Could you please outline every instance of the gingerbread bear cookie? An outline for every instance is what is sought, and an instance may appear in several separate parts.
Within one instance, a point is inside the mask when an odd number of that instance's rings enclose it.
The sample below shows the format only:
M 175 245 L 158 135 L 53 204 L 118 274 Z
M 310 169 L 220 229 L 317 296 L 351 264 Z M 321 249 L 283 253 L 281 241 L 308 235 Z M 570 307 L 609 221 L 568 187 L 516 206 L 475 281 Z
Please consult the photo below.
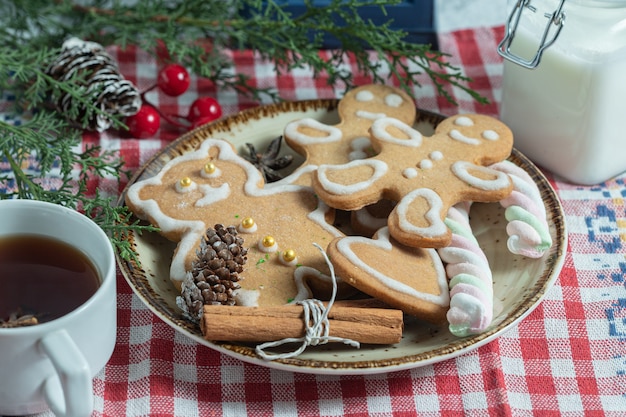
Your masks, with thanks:
M 381 118 L 374 121 L 370 130 L 373 147 L 377 155 L 366 159 L 356 160 L 340 165 L 324 164 L 319 166 L 313 177 L 313 186 L 319 197 L 331 207 L 346 210 L 356 210 L 384 199 L 397 202 L 388 219 L 389 230 L 392 237 L 402 244 L 417 247 L 442 247 L 450 244 L 451 234 L 444 221 L 449 208 L 462 201 L 495 202 L 503 199 L 511 193 L 512 185 L 509 175 L 487 167 L 507 158 L 512 150 L 513 136 L 508 127 L 492 117 L 481 115 L 458 115 L 446 119 L 439 124 L 433 136 L 425 137 L 404 122 L 393 118 Z
M 443 264 L 436 250 L 410 247 L 402 245 L 390 238 L 388 228 L 384 227 L 377 231 L 372 239 L 359 236 L 350 236 L 338 238 L 332 241 L 327 250 L 337 273 L 349 284 L 374 297 L 383 301 L 387 304 L 426 321 L 439 324 L 445 321 L 449 305 L 449 296 L 447 279 Z
M 235 225 L 248 248 L 246 268 L 241 274 L 240 289 L 234 297 L 239 305 L 278 305 L 311 297 L 310 284 L 322 289 L 326 278 L 330 284 L 327 265 L 313 243 L 325 246 L 333 239 L 344 234 L 332 226 L 332 211 L 316 197 L 311 188 L 284 182 L 279 186 L 265 188 L 261 174 L 254 166 L 237 155 L 231 144 L 222 140 L 206 139 L 197 150 L 175 158 L 168 162 L 156 176 L 138 182 L 129 187 L 126 197 L 127 206 L 139 217 L 146 219 L 160 228 L 161 234 L 178 244 L 171 263 L 170 278 L 179 290 L 191 266 L 206 230 L 216 224 Z
M 328 125 L 311 118 L 306 118 L 293 121 L 286 125 L 283 135 L 286 143 L 298 153 L 305 156 L 305 162 L 290 176 L 300 176 L 305 173 L 312 172 L 319 164 L 339 164 L 348 162 L 352 160 L 365 158 L 372 155 L 371 143 L 368 131 L 375 119 L 392 116 L 408 124 L 412 124 L 415 120 L 416 110 L 414 103 L 410 96 L 400 89 L 384 85 L 377 85 L 373 84 L 355 88 L 347 92 L 345 96 L 339 101 L 338 112 L 340 119 L 340 123 L 336 125 Z M 299 183 L 309 185 L 310 178 L 303 176 L 307 179 L 298 180 Z

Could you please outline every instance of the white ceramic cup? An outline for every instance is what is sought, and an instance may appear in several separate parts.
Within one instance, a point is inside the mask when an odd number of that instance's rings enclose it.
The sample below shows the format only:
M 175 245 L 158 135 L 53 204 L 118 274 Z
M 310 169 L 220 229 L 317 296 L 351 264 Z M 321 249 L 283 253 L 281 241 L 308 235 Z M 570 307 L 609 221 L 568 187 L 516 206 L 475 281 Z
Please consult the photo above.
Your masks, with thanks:
M 0 415 L 20 415 L 38 413 L 49 409 L 58 416 L 65 417 L 90 416 L 93 410 L 93 396 L 92 379 L 105 365 L 111 357 L 116 342 L 116 268 L 113 250 L 109 239 L 99 226 L 85 216 L 73 210 L 54 204 L 31 200 L 2 200 L 0 204 L 0 238 L 23 234 L 34 234 L 57 239 L 67 243 L 83 252 L 97 269 L 101 284 L 95 293 L 83 304 L 69 313 L 54 320 L 28 327 L 10 328 L 0 328 Z

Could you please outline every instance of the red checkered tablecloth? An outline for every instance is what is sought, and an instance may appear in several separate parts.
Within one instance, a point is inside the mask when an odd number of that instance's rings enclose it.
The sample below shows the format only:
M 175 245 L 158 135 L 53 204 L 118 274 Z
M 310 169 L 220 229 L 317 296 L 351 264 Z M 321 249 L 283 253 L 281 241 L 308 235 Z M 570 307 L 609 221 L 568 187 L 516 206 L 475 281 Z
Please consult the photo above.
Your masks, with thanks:
M 569 246 L 561 275 L 538 308 L 520 323 L 494 341 L 457 358 L 422 367 L 393 373 L 361 376 L 331 376 L 291 373 L 245 363 L 194 342 L 159 319 L 136 297 L 124 279 L 118 274 L 118 344 L 109 363 L 94 379 L 95 416 L 353 416 L 557 416 L 626 416 L 626 175 L 589 188 L 569 184 L 547 173 L 563 204 L 569 233 Z M 459 89 L 450 89 L 460 104 L 458 109 L 438 96 L 426 76 L 422 87 L 415 90 L 418 107 L 449 115 L 458 112 L 475 112 L 497 115 L 502 82 L 502 61 L 495 50 L 504 30 L 500 27 L 440 33 L 440 49 L 450 54 L 449 60 L 473 79 L 470 87 L 490 99 L 492 104 L 480 105 Z M 248 52 L 232 52 L 237 72 L 248 74 L 258 86 L 276 87 L 284 99 L 295 100 L 336 97 L 324 80 L 313 79 L 310 71 L 301 68 L 278 78 L 271 63 L 265 62 Z M 146 96 L 164 111 L 183 114 L 198 95 L 216 96 L 227 115 L 258 104 L 194 78 L 190 91 L 175 99 L 153 90 Z M 162 130 L 158 138 L 146 140 L 122 139 L 110 133 L 84 139 L 97 142 L 105 149 L 119 149 L 130 170 L 139 168 L 148 158 L 180 134 L 174 131 Z M 157 65 L 142 52 L 109 50 L 119 62 L 123 74 L 144 89 L 156 80 Z M 93 185 L 114 196 L 120 192 L 117 183 L 105 181 Z

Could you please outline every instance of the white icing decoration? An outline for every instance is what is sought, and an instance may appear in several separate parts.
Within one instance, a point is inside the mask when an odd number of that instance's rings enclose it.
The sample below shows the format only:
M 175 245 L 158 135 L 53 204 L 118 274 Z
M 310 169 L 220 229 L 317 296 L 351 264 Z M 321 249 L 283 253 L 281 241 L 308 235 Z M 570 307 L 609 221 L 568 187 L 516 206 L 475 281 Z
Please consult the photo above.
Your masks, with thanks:
M 330 207 L 320 200 L 318 200 L 318 207 L 313 211 L 307 214 L 307 218 L 311 220 L 327 231 L 329 233 L 335 237 L 340 237 L 344 234 L 336 228 L 331 224 L 326 221 L 326 215 L 331 211 Z
M 336 127 L 327 125 L 322 123 L 317 120 L 310 118 L 304 118 L 287 124 L 284 130 L 284 135 L 288 137 L 293 141 L 302 145 L 319 144 L 337 142 L 342 139 L 342 131 Z M 300 132 L 299 129 L 300 126 L 311 128 L 327 134 L 327 136 L 319 137 L 309 136 Z
M 368 101 L 374 100 L 374 96 L 372 92 L 367 90 L 362 90 L 357 93 L 355 97 L 357 101 L 363 102 Z
M 387 173 L 388 167 L 386 163 L 382 161 L 373 159 L 363 159 L 361 160 L 356 160 L 340 165 L 319 165 L 317 172 L 317 177 L 324 190 L 332 194 L 339 195 L 346 195 L 361 191 L 370 187 Z M 369 179 L 349 184 L 341 184 L 331 181 L 328 177 L 328 172 L 335 171 L 349 170 L 359 166 L 368 166 L 373 169 L 373 173 Z
M 234 296 L 235 301 L 237 306 L 257 307 L 259 306 L 258 302 L 260 295 L 260 291 L 256 290 L 238 289 L 236 294 Z
M 204 178 L 216 178 L 220 176 L 221 176 L 221 170 L 217 167 L 215 167 L 214 171 L 209 173 L 203 167 L 200 171 L 200 175 Z
M 405 168 L 407 169 L 403 170 L 402 174 L 405 178 L 410 179 L 416 178 L 418 175 L 418 173 L 416 169 L 414 168 Z M 422 163 L 424 162 L 423 160 Z
M 500 137 L 497 132 L 496 132 L 492 130 L 486 130 L 482 132 L 482 137 L 487 140 L 494 141 L 499 139 Z
M 308 266 L 300 266 L 294 270 L 293 275 L 297 290 L 297 294 L 293 297 L 292 304 L 309 298 L 311 297 L 311 295 L 307 281 L 311 279 L 319 280 L 319 281 L 331 283 L 332 282 L 332 278 L 316 269 Z M 340 278 L 336 276 L 337 283 L 341 282 Z
M 293 260 L 290 261 L 288 261 L 284 258 L 284 254 L 285 253 L 281 252 L 278 257 L 279 257 L 279 261 L 284 265 L 293 267 L 297 265 L 298 261 L 297 255 Z
M 307 219 L 311 220 L 329 233 L 335 237 L 339 237 L 344 236 L 342 232 L 334 226 L 326 221 L 326 218 L 328 214 L 332 209 L 328 206 L 321 200 L 317 200 L 317 208 L 308 214 L 306 215 Z
M 316 171 L 318 166 L 314 164 L 306 164 L 298 166 L 293 172 L 282 179 L 274 182 L 269 183 L 265 183 L 264 190 L 270 190 L 276 187 L 283 187 L 287 184 L 292 184 L 296 182 L 299 178 L 306 174 Z M 292 188 L 296 186 L 291 185 Z
M 374 122 L 371 127 L 371 132 L 373 136 L 382 141 L 404 146 L 413 147 L 419 147 L 422 142 L 422 137 L 421 133 L 395 118 L 383 118 L 375 121 Z M 393 137 L 386 129 L 391 126 L 396 127 L 408 136 L 409 139 Z
M 170 265 L 170 278 L 178 282 L 183 282 L 186 275 L 185 261 L 187 253 L 194 251 L 206 230 L 204 222 L 198 221 L 180 221 L 182 225 L 189 227 L 189 232 L 183 235 L 177 246 Z M 162 223 L 158 223 L 163 232 L 163 229 Z M 174 219 L 169 218 L 175 222 L 179 222 Z
M 204 195 L 203 197 L 196 201 L 195 206 L 200 207 L 207 206 L 223 200 L 227 199 L 230 194 L 230 188 L 229 184 L 225 183 L 218 187 L 212 187 L 209 185 L 200 185 L 199 188 Z
M 365 136 L 360 136 L 353 139 L 350 144 L 351 148 L 355 150 L 361 150 L 365 149 L 370 146 L 371 146 L 371 141 L 369 137 Z
M 461 117 L 456 118 L 454 122 L 455 125 L 462 126 L 473 126 L 474 124 L 473 120 L 468 117 L 464 116 L 459 116 Z
M 429 156 L 433 161 L 439 161 L 443 159 L 443 155 L 442 152 L 438 151 L 432 151 Z
M 394 93 L 386 95 L 385 98 L 385 104 L 391 107 L 399 107 L 401 106 L 403 102 L 403 98 L 399 95 Z
M 367 153 L 361 150 L 354 150 L 349 153 L 348 156 L 349 161 L 364 159 L 368 157 Z
M 441 219 L 441 214 L 443 211 L 443 204 L 439 195 L 433 190 L 426 188 L 416 189 L 406 195 L 395 208 L 398 217 L 399 227 L 404 232 L 431 238 L 447 234 L 448 228 Z M 422 198 L 426 199 L 429 205 L 429 209 L 424 215 L 425 219 L 429 222 L 430 226 L 426 227 L 419 227 L 412 224 L 407 217 L 411 204 L 418 198 Z
M 353 160 L 364 159 L 368 157 L 366 149 L 371 146 L 371 141 L 369 137 L 361 136 L 355 138 L 351 141 L 350 146 L 352 150 L 348 156 L 349 160 Z
M 423 159 L 425 160 L 420 161 L 419 167 L 422 169 L 430 169 L 434 166 L 433 165 L 432 161 L 428 159 Z
M 255 221 L 252 226 L 248 227 L 245 227 L 241 224 L 239 224 L 237 228 L 238 232 L 243 233 L 247 233 L 249 234 L 254 233 L 259 229 Z
M 375 120 L 382 118 L 387 117 L 385 113 L 375 113 L 363 110 L 357 110 L 355 113 L 356 116 L 360 118 L 366 119 Z
M 351 236 L 338 240 L 337 244 L 337 248 L 342 255 L 349 259 L 351 263 L 385 286 L 393 290 L 415 298 L 436 304 L 445 307 L 449 305 L 449 295 L 446 274 L 443 266 L 439 257 L 434 249 L 423 249 L 431 258 L 436 270 L 437 278 L 437 282 L 440 294 L 438 295 L 421 292 L 410 286 L 394 279 L 385 274 L 379 270 L 372 267 L 361 259 L 352 249 L 351 245 L 355 243 L 359 243 L 380 248 L 386 251 L 392 251 L 392 245 L 389 239 L 389 232 L 387 227 L 383 227 L 377 233 L 376 239 L 371 239 L 359 236 Z
M 184 186 L 182 185 L 180 181 L 176 181 L 175 188 L 178 193 L 188 193 L 197 189 L 197 185 L 195 182 L 191 181 L 190 185 Z
M 366 207 L 362 208 L 353 212 L 357 223 L 366 226 L 372 230 L 377 230 L 387 224 L 387 217 L 379 218 L 372 215 Z
M 268 247 L 263 244 L 263 238 L 262 238 L 258 240 L 257 247 L 261 252 L 268 253 L 272 253 L 277 251 L 278 249 L 278 245 L 276 241 L 275 240 L 274 244 Z
M 449 136 L 454 140 L 464 143 L 472 145 L 480 145 L 480 140 L 475 138 L 471 138 L 467 137 L 464 135 L 459 131 L 455 129 L 453 129 L 449 132 Z
M 476 165 L 466 161 L 457 161 L 452 165 L 451 170 L 459 179 L 472 186 L 484 190 L 497 190 L 506 188 L 511 184 L 508 175 L 490 168 Z M 491 180 L 487 180 L 475 177 L 468 171 L 471 169 L 496 176 L 496 178 Z

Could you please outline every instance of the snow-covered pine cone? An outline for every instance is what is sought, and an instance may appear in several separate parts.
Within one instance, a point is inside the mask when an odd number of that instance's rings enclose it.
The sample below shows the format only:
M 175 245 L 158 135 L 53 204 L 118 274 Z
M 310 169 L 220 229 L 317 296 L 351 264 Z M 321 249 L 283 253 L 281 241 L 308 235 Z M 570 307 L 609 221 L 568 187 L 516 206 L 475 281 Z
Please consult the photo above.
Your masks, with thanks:
M 243 271 L 243 267 L 247 259 L 247 249 L 243 247 L 244 239 L 237 235 L 236 226 L 225 227 L 219 223 L 207 230 L 196 253 L 196 259 L 192 264 L 192 270 L 187 272 L 186 278 L 182 284 L 181 295 L 177 300 L 178 305 L 194 319 L 198 319 L 202 315 L 203 305 L 209 304 L 235 305 L 234 294 L 240 287 L 238 283 L 240 279 L 239 274 Z
M 136 114 L 141 106 L 141 96 L 136 86 L 122 76 L 116 63 L 100 44 L 81 40 L 77 38 L 70 38 L 63 44 L 61 53 L 49 65 L 46 70 L 47 74 L 60 81 L 66 81 L 79 76 L 79 88 L 86 99 L 92 101 L 95 106 L 104 112 L 99 114 L 91 113 L 87 123 L 86 129 L 102 132 L 108 129 L 112 123 L 111 116 L 127 117 Z M 66 92 L 59 92 L 53 96 L 57 110 L 68 116 L 68 110 L 73 107 L 74 97 Z M 87 112 L 85 106 L 79 106 L 79 114 L 69 117 L 76 122 L 81 122 Z

